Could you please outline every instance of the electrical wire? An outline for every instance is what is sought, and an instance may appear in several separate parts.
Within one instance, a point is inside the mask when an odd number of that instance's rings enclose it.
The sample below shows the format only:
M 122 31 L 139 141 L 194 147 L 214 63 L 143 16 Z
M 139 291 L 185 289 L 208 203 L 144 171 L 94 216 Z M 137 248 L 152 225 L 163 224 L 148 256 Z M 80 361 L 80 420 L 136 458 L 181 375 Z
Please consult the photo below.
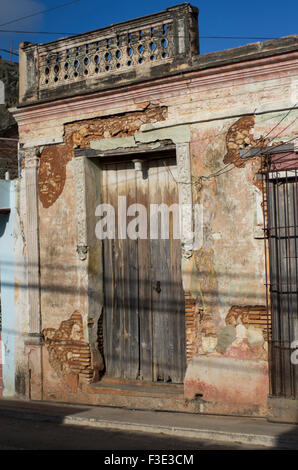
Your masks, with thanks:
M 267 137 L 269 135 L 280 125 L 283 120 L 287 118 L 290 113 L 297 107 L 298 103 L 295 103 L 295 104 L 281 120 L 263 137 L 264 141 Z M 292 123 L 290 123 L 287 127 L 281 130 L 280 133 L 274 136 L 274 139 L 279 136 L 281 132 L 284 132 L 287 128 L 291 126 Z M 241 158 L 245 158 L 246 157 L 245 153 Z M 272 142 L 273 138 L 270 140 L 269 138 L 269 142 Z M 292 122 L 295 122 L 297 118 L 294 118 L 296 119 Z
M 68 6 L 72 4 L 80 2 L 82 0 L 71 0 L 73 1 L 63 4 L 44 10 L 28 15 L 0 24 L 0 27 L 17 22 L 42 14 L 59 9 L 63 7 Z
M 58 32 L 54 32 L 36 31 L 16 30 L 12 30 L 0 29 L 0 32 L 5 33 L 11 33 L 32 34 L 57 35 L 65 35 L 74 36 L 82 33 L 72 33 Z
M 195 182 L 181 182 L 177 181 L 170 170 L 164 162 L 164 165 L 171 175 L 174 181 L 178 184 L 190 184 L 194 186 L 201 185 L 202 181 L 206 181 L 211 179 L 222 175 L 236 168 L 235 164 L 239 161 L 243 161 L 244 158 L 256 158 L 254 157 L 245 157 L 245 153 L 244 156 L 238 158 L 232 162 L 229 163 L 217 171 L 206 176 L 201 176 L 197 178 Z M 277 128 L 285 118 L 289 116 L 289 115 L 296 107 L 298 103 L 296 103 L 278 123 L 266 134 L 265 138 L 273 132 L 273 130 Z M 269 143 L 273 141 L 276 138 L 294 123 L 298 118 L 295 118 L 289 125 L 282 129 L 279 133 L 269 140 Z M 297 139 L 297 135 L 288 141 L 271 147 L 276 150 L 279 147 Z M 271 148 L 265 151 L 260 148 L 260 155 L 269 155 Z M 248 156 L 249 149 L 247 153 Z
M 0 29 L 0 33 L 7 33 L 7 32 L 11 33 L 32 34 L 41 34 L 62 35 L 75 36 L 82 33 L 72 33 L 52 32 L 20 31 L 8 30 L 4 30 Z M 261 39 L 265 40 L 274 39 L 278 39 L 277 37 L 273 38 L 274 37 L 249 37 L 215 36 L 201 36 L 198 38 L 223 39 Z M 164 35 L 163 34 L 152 36 L 151 40 L 154 42 L 154 40 L 162 39 L 166 39 L 177 37 L 177 38 L 184 37 L 183 35 L 176 35 L 168 33 Z M 107 46 L 104 48 L 100 48 L 98 52 L 104 52 L 104 51 L 108 52 L 114 50 L 119 50 L 120 44 L 115 46 Z M 130 41 L 127 45 L 128 48 L 136 45 L 140 45 L 140 40 L 136 41 Z M 48 55 L 49 58 L 57 56 L 53 53 Z M 10 53 L 10 51 L 2 49 L 3 52 Z M 13 54 L 18 56 L 19 54 L 13 52 Z M 154 54 L 154 49 L 152 49 L 152 54 Z M 102 39 L 99 41 L 103 41 L 107 39 Z M 87 34 L 86 32 L 82 34 Z M 58 38 L 58 40 L 62 38 Z M 164 50 L 166 51 L 166 47 Z
M 212 177 L 216 177 L 221 175 L 223 170 L 226 170 L 229 166 L 234 165 L 231 169 L 235 168 L 235 163 L 242 161 L 248 156 L 249 150 L 247 150 L 247 153 L 233 161 L 228 164 L 221 169 L 216 172 L 211 174 L 206 177 L 202 176 L 201 179 L 202 180 L 210 179 Z M 285 118 L 289 116 L 289 115 L 296 107 L 298 103 L 296 103 L 280 121 L 265 135 L 264 139 L 274 131 L 281 123 Z M 277 134 L 271 139 L 269 139 L 269 143 L 270 143 L 293 124 L 297 119 L 296 117 L 289 125 L 284 128 Z M 291 142 L 289 141 L 294 140 L 298 137 L 294 137 L 294 138 L 287 142 Z M 272 148 L 276 148 L 279 146 L 275 146 Z M 283 143 L 279 145 L 284 145 L 284 143 Z M 254 157 L 248 157 L 251 158 L 256 158 Z
M 211 36 L 199 35 L 199 39 L 226 39 L 249 40 L 267 40 L 278 39 L 278 37 L 265 37 L 257 36 L 253 37 L 241 36 Z M 55 35 L 59 35 L 74 36 L 82 34 L 86 34 L 88 33 L 60 32 L 38 31 L 13 30 L 6 30 L 0 29 L 0 32 L 18 33 L 27 34 L 34 34 Z M 171 38 L 172 37 L 182 38 L 186 36 L 182 35 L 177 35 L 171 34 Z M 79 1 L 81 0 L 76 0 Z
M 230 171 L 236 168 L 235 163 L 243 159 L 239 157 L 238 159 L 230 163 L 225 167 L 224 167 L 216 173 L 218 174 L 213 174 L 209 175 L 206 177 L 203 176 L 198 178 L 198 180 L 207 180 L 211 179 L 213 177 L 217 177 L 229 172 Z M 293 137 L 295 138 L 290 139 L 287 141 L 275 146 L 272 146 L 272 149 L 276 150 L 277 148 L 297 139 L 297 136 Z M 262 156 L 267 156 L 271 153 L 269 149 L 268 148 L 265 152 L 260 149 L 260 151 L 259 155 Z M 254 158 L 255 158 L 255 156 L 253 157 L 248 157 L 249 159 Z M 293 152 L 288 152 L 287 155 L 292 153 Z M 231 164 L 232 166 L 233 167 L 229 168 L 228 168 Z M 199 181 L 198 182 L 195 184 L 199 184 Z
M 90 43 L 86 42 L 86 45 L 92 45 L 98 43 L 100 43 L 96 50 L 93 51 L 94 54 L 107 52 L 106 53 L 112 52 L 110 51 L 114 50 L 119 50 L 124 46 L 120 43 L 123 41 L 121 37 L 116 46 L 110 46 L 109 42 L 111 38 L 101 38 L 103 39 L 96 40 Z M 155 35 L 152 35 L 150 39 L 151 41 L 151 53 L 154 54 L 155 49 L 153 46 L 154 41 L 160 40 L 164 40 L 168 41 L 169 38 L 180 37 L 185 37 L 180 35 L 180 36 L 169 33 L 164 34 L 162 33 L 155 33 Z M 125 45 L 128 49 L 133 46 L 138 45 L 138 46 L 142 45 L 141 40 L 130 40 Z M 48 59 L 56 58 L 58 52 L 52 52 L 47 55 Z M 75 46 L 74 48 L 84 48 L 84 44 L 79 46 Z M 167 46 L 162 46 L 164 51 L 167 52 Z M 86 55 L 91 52 L 86 51 Z M 74 47 L 68 46 L 70 49 Z M 105 41 L 107 43 L 104 45 L 103 45 Z M 4 32 L 1 29 L 0 32 Z M 82 34 L 87 34 L 86 32 Z M 36 43 L 32 45 L 37 45 Z M 58 40 L 63 38 L 59 38 Z
M 0 51 L 8 53 L 14 55 L 18 56 L 19 54 L 12 51 L 8 51 L 10 50 L 0 48 Z

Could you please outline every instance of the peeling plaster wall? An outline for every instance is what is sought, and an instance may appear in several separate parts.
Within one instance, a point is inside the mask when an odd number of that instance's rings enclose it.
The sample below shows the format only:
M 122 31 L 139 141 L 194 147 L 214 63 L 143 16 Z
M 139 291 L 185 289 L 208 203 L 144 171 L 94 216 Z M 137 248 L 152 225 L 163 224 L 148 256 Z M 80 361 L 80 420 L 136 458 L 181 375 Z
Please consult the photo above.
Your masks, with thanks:
M 149 89 L 143 101 L 128 96 L 119 100 L 118 104 L 90 106 L 90 111 L 72 112 L 67 104 L 55 115 L 20 123 L 20 135 L 24 146 L 43 145 L 39 178 L 40 255 L 41 271 L 41 306 L 43 331 L 59 331 L 63 322 L 70 321 L 74 312 L 82 317 L 82 330 L 81 341 L 94 347 L 100 310 L 88 295 L 88 287 L 100 286 L 100 246 L 92 239 L 85 259 L 79 259 L 77 250 L 74 167 L 70 164 L 74 146 L 113 149 L 113 145 L 128 146 L 128 138 L 135 142 L 154 142 L 167 138 L 177 143 L 189 142 L 193 182 L 193 202 L 203 206 L 203 233 L 202 246 L 197 248 L 190 259 L 182 261 L 184 286 L 191 307 L 189 311 L 190 325 L 187 335 L 189 363 L 185 380 L 185 395 L 190 401 L 200 395 L 199 408 L 204 411 L 244 412 L 250 414 L 266 414 L 265 401 L 268 391 L 267 351 L 265 334 L 252 317 L 247 318 L 244 314 L 258 308 L 261 317 L 265 304 L 264 240 L 258 235 L 262 221 L 261 192 L 256 175 L 260 169 L 260 158 L 238 161 L 240 148 L 287 141 L 297 133 L 297 126 L 291 124 L 297 115 L 297 110 L 293 110 L 278 124 L 288 111 L 282 110 L 295 105 L 293 91 L 298 78 L 287 73 L 271 79 L 259 75 L 255 80 L 240 73 L 237 79 L 226 83 L 224 79 L 199 85 L 189 82 L 184 88 L 160 89 L 151 94 Z M 65 376 L 63 380 L 52 366 L 47 342 L 44 348 L 44 396 L 50 399 L 88 400 L 75 380 Z M 222 381 L 238 380 L 246 369 L 250 375 L 250 387 L 240 389 L 239 403 L 232 402 L 235 394 L 221 393 Z M 215 374 L 211 377 L 206 371 L 206 360 L 208 365 L 226 363 L 226 375 Z M 94 182 L 96 170 L 88 169 L 92 184 L 87 205 L 91 206 L 92 194 L 97 198 L 99 190 Z M 231 321 L 231 313 L 240 310 L 243 314 Z M 235 366 L 235 360 L 242 361 L 238 378 Z M 222 169 L 222 173 L 214 178 L 208 176 Z M 214 393 L 207 392 L 212 384 Z M 255 369 L 251 361 L 256 361 L 258 365 Z M 229 380 L 229 370 L 234 370 Z
M 28 286 L 26 260 L 26 242 L 24 232 L 24 226 L 23 217 L 26 211 L 25 202 L 25 185 L 24 178 L 20 178 L 15 183 L 15 206 L 14 229 L 14 297 L 15 319 L 16 330 L 15 345 L 15 393 L 21 397 L 24 397 L 26 393 L 26 383 L 28 372 L 28 358 L 24 353 L 24 340 L 28 334 L 29 330 Z
M 1 270 L 1 290 L 2 338 L 2 359 L 3 363 L 2 367 L 3 379 L 3 396 L 24 395 L 25 386 L 26 364 L 26 360 L 24 357 L 24 336 L 28 330 L 27 322 L 28 322 L 26 298 L 26 284 L 24 260 L 24 243 L 22 229 L 20 221 L 20 180 L 12 181 L 1 181 L 1 189 L 5 191 L 9 196 L 9 200 L 10 214 L 1 214 L 1 239 L 0 248 Z
M 91 140 L 109 138 L 113 135 L 117 138 L 133 135 L 144 123 L 160 121 L 166 117 L 166 109 L 148 105 L 142 112 L 137 111 L 112 117 L 83 120 L 72 123 L 66 123 L 64 127 L 64 143 L 44 146 L 41 155 L 39 174 L 39 204 L 40 264 L 42 331 L 46 338 L 43 356 L 44 372 L 44 397 L 51 399 L 63 399 L 64 394 L 79 387 L 87 381 L 96 380 L 103 368 L 103 362 L 97 346 L 98 323 L 102 308 L 101 263 L 101 246 L 95 235 L 95 208 L 100 201 L 100 184 L 97 165 L 91 161 L 86 163 L 86 185 L 88 189 L 87 198 L 88 252 L 85 259 L 79 257 L 76 218 L 76 202 L 78 188 L 75 184 L 75 173 L 78 169 L 71 163 L 74 147 L 88 147 Z M 88 361 L 83 352 L 77 352 L 82 363 L 82 368 L 78 367 L 77 372 L 61 365 L 60 374 L 57 367 L 53 368 L 53 356 L 66 357 L 62 352 L 59 356 L 59 332 L 64 321 L 70 321 L 74 313 L 81 317 L 82 325 L 81 339 L 89 350 Z M 48 333 L 53 330 L 57 331 L 54 343 L 49 340 Z M 62 334 L 60 341 L 65 339 Z
M 185 394 L 190 399 L 200 396 L 200 411 L 217 412 L 221 409 L 218 403 L 222 402 L 223 410 L 229 413 L 266 414 L 266 398 L 269 391 L 267 363 L 268 349 L 266 325 L 267 321 L 266 308 L 264 241 L 258 229 L 262 228 L 262 195 L 257 175 L 261 167 L 261 158 L 239 160 L 239 148 L 272 145 L 291 139 L 297 132 L 297 111 L 293 110 L 281 124 L 277 125 L 287 113 L 272 113 L 262 116 L 245 116 L 237 120 L 231 119 L 219 122 L 192 125 L 191 155 L 194 181 L 194 200 L 203 205 L 203 245 L 189 261 L 189 289 L 200 313 L 199 336 L 194 339 L 195 353 L 187 371 L 185 381 Z M 246 366 L 248 377 L 254 377 L 248 388 L 238 389 L 238 404 L 233 398 L 232 388 L 230 396 L 224 388 L 228 376 L 231 384 L 239 381 Z M 242 361 L 238 376 L 233 364 L 236 359 Z M 220 367 L 227 368 L 224 375 L 219 374 Z M 249 361 L 257 361 L 258 366 L 254 369 Z M 210 375 L 213 368 L 218 369 L 218 375 Z M 211 174 L 217 174 L 214 178 L 207 178 Z M 213 393 L 208 389 L 212 386 Z M 230 377 L 230 367 L 233 372 Z

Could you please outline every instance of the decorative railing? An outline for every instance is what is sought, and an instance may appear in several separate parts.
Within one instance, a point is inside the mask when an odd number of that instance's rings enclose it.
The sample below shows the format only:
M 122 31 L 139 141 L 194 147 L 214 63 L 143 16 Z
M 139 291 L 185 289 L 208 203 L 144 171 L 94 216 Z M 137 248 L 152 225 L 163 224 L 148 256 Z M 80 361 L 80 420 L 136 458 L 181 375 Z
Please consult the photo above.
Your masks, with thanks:
M 165 23 L 161 23 L 148 28 L 139 29 L 128 33 L 116 34 L 106 37 L 100 37 L 94 42 L 83 43 L 77 46 L 55 51 L 51 53 L 44 52 L 39 55 L 40 64 L 39 67 L 39 85 L 40 89 L 51 88 L 61 84 L 65 84 L 118 71 L 124 71 L 143 66 L 148 63 L 153 66 L 159 65 L 161 62 L 173 60 L 173 21 Z
M 100 89 L 113 85 L 113 77 L 117 75 L 117 84 L 124 82 L 134 81 L 145 77 L 150 78 L 150 71 L 154 69 L 151 75 L 157 76 L 190 64 L 192 56 L 198 54 L 198 42 L 197 9 L 185 3 L 156 14 L 123 23 L 88 33 L 58 40 L 54 42 L 41 45 L 23 43 L 20 48 L 20 104 L 50 98 L 77 94 L 82 91 Z

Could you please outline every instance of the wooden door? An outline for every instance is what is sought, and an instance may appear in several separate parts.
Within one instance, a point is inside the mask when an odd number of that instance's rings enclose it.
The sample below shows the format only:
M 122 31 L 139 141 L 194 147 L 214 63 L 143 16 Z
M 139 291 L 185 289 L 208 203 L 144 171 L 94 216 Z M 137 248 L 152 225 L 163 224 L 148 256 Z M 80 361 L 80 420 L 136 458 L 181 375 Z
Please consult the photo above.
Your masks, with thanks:
M 181 275 L 181 255 L 180 240 L 173 237 L 173 216 L 170 211 L 169 238 L 160 239 L 161 232 L 157 239 L 150 239 L 150 212 L 151 204 L 166 204 L 170 206 L 174 203 L 178 204 L 178 188 L 175 180 L 176 172 L 175 159 L 147 161 L 143 166 L 143 171 L 135 171 L 132 162 L 104 165 L 102 173 L 103 202 L 111 204 L 115 210 L 115 238 L 103 240 L 104 278 L 105 303 L 103 316 L 104 332 L 103 348 L 107 376 L 123 379 L 183 383 L 185 368 L 185 339 L 184 296 Z M 136 202 L 146 209 L 147 234 L 144 238 L 144 225 L 139 231 L 136 239 L 126 236 L 124 227 L 134 220 L 139 211 L 133 216 L 126 216 L 126 210 L 119 203 L 120 196 L 125 196 L 127 209 Z

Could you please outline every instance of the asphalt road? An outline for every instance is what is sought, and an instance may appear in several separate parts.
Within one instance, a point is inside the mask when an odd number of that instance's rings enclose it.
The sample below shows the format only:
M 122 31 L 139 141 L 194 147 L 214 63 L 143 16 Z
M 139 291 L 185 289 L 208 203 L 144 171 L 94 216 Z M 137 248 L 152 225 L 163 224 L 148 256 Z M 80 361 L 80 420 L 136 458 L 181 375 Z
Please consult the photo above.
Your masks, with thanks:
M 82 427 L 27 420 L 22 420 L 4 417 L 0 417 L 0 450 L 105 450 L 109 451 L 114 450 L 125 450 L 129 451 L 138 450 L 237 450 L 263 450 L 267 448 L 255 446 L 243 445 L 238 443 L 230 444 L 220 443 L 208 440 L 200 440 L 177 438 L 169 436 L 127 431 L 97 429 L 92 427 Z

